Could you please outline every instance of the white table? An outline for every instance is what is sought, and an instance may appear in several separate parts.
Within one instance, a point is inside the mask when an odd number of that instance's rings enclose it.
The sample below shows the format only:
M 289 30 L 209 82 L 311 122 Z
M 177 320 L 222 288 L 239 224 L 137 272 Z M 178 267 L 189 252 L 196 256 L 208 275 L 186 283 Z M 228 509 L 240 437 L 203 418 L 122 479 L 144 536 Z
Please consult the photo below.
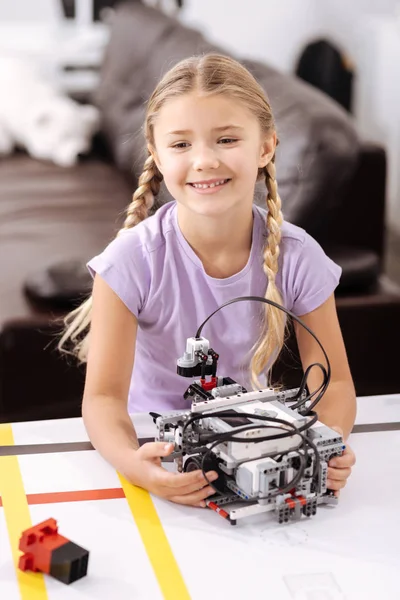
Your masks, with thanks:
M 20 423 L 0 427 L 0 492 L 5 489 L 6 477 L 13 478 L 12 492 L 17 499 L 7 511 L 0 507 L 0 597 L 7 600 L 78 599 L 169 599 L 266 598 L 288 600 L 365 600 L 381 598 L 391 600 L 400 599 L 400 515 L 398 507 L 400 495 L 399 465 L 400 449 L 400 395 L 359 398 L 356 431 L 349 440 L 357 455 L 357 463 L 348 485 L 342 492 L 339 505 L 335 507 L 319 507 L 316 517 L 281 525 L 268 513 L 243 521 L 232 527 L 212 511 L 179 506 L 149 495 L 133 486 L 123 486 L 129 501 L 123 496 L 119 475 L 91 448 L 81 419 Z M 16 573 L 8 534 L 13 528 L 20 533 L 27 523 L 23 516 L 28 503 L 31 522 L 35 524 L 53 516 L 58 522 L 60 533 L 90 551 L 88 575 L 68 587 L 49 576 Z M 155 427 L 148 415 L 134 415 L 133 420 L 140 437 L 152 437 Z M 43 588 L 40 595 L 32 595 L 33 586 L 40 580 Z M 6 447 L 12 431 L 14 448 Z M 16 478 L 16 468 L 20 474 L 20 487 Z

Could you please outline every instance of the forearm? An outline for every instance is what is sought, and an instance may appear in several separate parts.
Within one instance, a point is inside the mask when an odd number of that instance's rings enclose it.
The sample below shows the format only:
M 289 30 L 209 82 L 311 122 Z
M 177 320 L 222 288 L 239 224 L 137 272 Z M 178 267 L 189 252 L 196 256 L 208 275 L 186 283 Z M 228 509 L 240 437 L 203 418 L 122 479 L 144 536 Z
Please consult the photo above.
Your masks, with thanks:
M 331 382 L 327 390 L 322 398 L 315 408 L 320 421 L 329 426 L 339 426 L 343 431 L 344 439 L 347 439 L 353 427 L 356 416 L 356 396 L 353 384 L 349 381 L 338 381 Z
M 84 423 L 91 441 L 96 450 L 118 471 L 123 472 L 127 457 L 132 451 L 137 449 L 139 445 L 136 433 L 126 408 L 122 406 L 120 401 L 108 396 L 95 396 L 97 397 L 85 398 L 83 403 L 82 412 Z

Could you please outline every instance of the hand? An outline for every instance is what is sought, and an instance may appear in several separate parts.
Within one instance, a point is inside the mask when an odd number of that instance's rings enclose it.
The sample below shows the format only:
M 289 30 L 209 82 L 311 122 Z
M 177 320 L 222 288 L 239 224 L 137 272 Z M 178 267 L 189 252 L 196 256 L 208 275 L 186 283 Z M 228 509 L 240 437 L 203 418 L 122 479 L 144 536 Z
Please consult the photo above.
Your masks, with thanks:
M 186 473 L 172 473 L 161 467 L 161 459 L 171 454 L 174 449 L 174 445 L 163 442 L 149 442 L 144 444 L 129 457 L 129 463 L 124 473 L 125 477 L 132 483 L 145 489 L 151 493 L 179 504 L 206 507 L 205 499 L 216 492 L 206 481 L 201 470 L 197 470 Z M 214 471 L 210 471 L 205 474 L 210 481 L 217 480 L 218 474 Z
M 348 477 L 350 476 L 352 468 L 356 462 L 356 458 L 354 453 L 350 447 L 347 444 L 342 456 L 336 456 L 329 460 L 328 464 L 327 483 L 327 488 L 334 491 L 337 498 L 340 494 L 340 490 L 346 485 Z M 331 427 L 342 436 L 343 436 L 343 431 L 338 427 Z

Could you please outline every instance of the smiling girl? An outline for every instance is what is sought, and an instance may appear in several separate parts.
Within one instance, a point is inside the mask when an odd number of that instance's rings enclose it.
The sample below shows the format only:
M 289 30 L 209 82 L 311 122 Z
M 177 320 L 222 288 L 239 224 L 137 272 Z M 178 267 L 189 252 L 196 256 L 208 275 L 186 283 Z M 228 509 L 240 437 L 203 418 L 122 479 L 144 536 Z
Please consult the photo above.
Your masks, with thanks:
M 330 386 L 316 408 L 320 421 L 340 430 L 346 440 L 354 423 L 356 406 L 354 389 L 335 308 L 334 291 L 340 278 L 340 268 L 327 257 L 320 246 L 302 229 L 283 221 L 275 173 L 276 132 L 272 112 L 263 90 L 249 72 L 235 60 L 219 55 L 206 55 L 181 61 L 164 76 L 148 101 L 144 128 L 148 155 L 122 230 L 103 252 L 87 264 L 94 278 L 92 297 L 67 317 L 66 328 L 60 347 L 72 341 L 76 355 L 88 364 L 83 402 L 83 417 L 91 442 L 106 459 L 131 482 L 174 502 L 202 506 L 206 497 L 214 492 L 200 472 L 170 473 L 161 467 L 161 458 L 172 452 L 174 446 L 153 442 L 139 446 L 129 413 L 189 408 L 182 396 L 189 382 L 176 373 L 176 361 L 201 322 L 223 303 L 239 296 L 263 296 L 284 306 L 302 319 L 317 335 L 329 356 L 332 370 Z M 272 306 L 241 302 L 226 307 L 207 324 L 204 333 L 220 354 L 219 371 L 247 388 L 265 386 L 272 366 L 282 348 L 285 331 L 285 314 Z M 348 445 L 343 455 L 328 463 L 328 488 L 338 491 L 344 486 L 356 459 Z M 317 343 L 302 329 L 295 327 L 303 367 L 324 361 Z M 163 180 L 173 199 L 148 217 Z M 266 206 L 263 210 L 254 204 L 255 184 L 261 177 L 266 182 Z M 314 368 L 308 380 L 310 391 L 320 386 L 320 375 Z M 209 472 L 211 482 L 218 475 Z

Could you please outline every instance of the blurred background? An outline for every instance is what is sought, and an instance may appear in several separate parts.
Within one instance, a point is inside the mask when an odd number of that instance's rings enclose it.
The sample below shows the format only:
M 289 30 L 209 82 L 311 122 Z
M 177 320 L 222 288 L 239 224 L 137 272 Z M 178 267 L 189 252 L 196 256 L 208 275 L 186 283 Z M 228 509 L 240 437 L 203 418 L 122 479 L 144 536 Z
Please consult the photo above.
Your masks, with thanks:
M 398 393 L 396 375 L 400 319 L 400 2 L 393 0 L 285 0 L 123 0 L 0 0 L 0 421 L 78 415 L 84 372 L 71 361 L 66 361 L 56 353 L 57 320 L 84 297 L 90 286 L 84 263 L 114 237 L 136 184 L 143 158 L 141 130 L 145 102 L 163 72 L 185 56 L 214 49 L 233 56 L 245 63 L 264 87 L 272 104 L 281 143 L 276 161 L 285 218 L 307 229 L 344 269 L 338 296 L 338 310 L 358 394 Z M 278 376 L 292 383 L 285 360 Z M 169 198 L 165 189 L 159 202 Z

